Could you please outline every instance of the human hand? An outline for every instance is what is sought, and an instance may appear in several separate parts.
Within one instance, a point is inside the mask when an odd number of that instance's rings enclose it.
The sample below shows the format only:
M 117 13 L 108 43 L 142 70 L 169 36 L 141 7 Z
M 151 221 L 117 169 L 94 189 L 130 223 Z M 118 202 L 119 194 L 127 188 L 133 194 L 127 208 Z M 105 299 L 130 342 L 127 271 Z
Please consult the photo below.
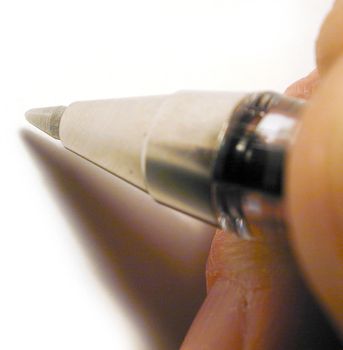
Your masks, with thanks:
M 244 241 L 218 230 L 213 240 L 206 271 L 208 295 L 195 320 L 182 346 L 183 350 L 198 349 L 272 350 L 291 349 L 338 349 L 339 344 L 322 311 L 321 306 L 342 336 L 343 330 L 343 145 L 343 135 L 343 84 L 343 1 L 338 0 L 323 26 L 317 44 L 318 69 L 289 88 L 285 93 L 312 100 L 303 117 L 302 126 L 290 153 L 287 178 L 287 204 L 290 224 L 289 243 L 271 232 L 253 241 Z M 308 282 L 309 290 L 303 279 Z

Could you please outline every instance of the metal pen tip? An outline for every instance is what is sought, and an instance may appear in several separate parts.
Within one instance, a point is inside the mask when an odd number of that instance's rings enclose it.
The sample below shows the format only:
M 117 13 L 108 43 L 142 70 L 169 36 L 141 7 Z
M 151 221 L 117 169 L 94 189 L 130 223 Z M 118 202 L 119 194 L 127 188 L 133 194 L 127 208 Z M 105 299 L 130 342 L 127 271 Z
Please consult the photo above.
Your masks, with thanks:
M 60 139 L 59 134 L 59 128 L 61 119 L 64 112 L 66 108 L 65 106 L 56 106 L 52 107 L 38 108 L 28 110 L 25 114 L 26 120 L 33 125 L 56 139 Z

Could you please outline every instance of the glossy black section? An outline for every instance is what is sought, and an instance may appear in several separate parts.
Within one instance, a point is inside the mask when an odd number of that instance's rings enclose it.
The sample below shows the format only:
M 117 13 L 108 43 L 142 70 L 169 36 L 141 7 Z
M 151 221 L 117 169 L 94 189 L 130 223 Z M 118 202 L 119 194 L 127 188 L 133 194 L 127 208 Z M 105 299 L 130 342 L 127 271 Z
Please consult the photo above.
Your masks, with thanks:
M 270 143 L 260 137 L 256 131 L 256 127 L 263 118 L 266 112 L 259 107 L 259 100 L 257 100 L 247 108 L 238 111 L 233 121 L 218 163 L 221 163 L 217 167 L 216 178 L 218 181 L 263 192 L 274 196 L 278 196 L 282 195 L 283 173 L 283 169 L 285 154 L 285 150 L 283 146 Z

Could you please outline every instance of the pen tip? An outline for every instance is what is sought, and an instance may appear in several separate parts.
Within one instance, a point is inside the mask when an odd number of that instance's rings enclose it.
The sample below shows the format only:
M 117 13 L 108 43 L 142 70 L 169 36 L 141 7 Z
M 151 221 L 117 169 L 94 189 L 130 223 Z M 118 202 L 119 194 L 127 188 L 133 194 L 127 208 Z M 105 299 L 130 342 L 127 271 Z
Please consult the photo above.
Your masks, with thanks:
M 59 127 L 61 118 L 66 108 L 67 107 L 61 106 L 57 106 L 53 107 L 49 107 L 30 109 L 25 114 L 27 121 L 33 125 L 46 133 L 54 138 L 59 139 Z

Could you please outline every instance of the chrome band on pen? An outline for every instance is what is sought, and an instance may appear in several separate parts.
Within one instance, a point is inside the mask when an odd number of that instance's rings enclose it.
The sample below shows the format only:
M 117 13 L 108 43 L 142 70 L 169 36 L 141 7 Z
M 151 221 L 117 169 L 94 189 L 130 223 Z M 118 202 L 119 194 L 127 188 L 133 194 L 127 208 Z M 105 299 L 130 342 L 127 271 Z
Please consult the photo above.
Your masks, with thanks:
M 234 112 L 217 160 L 214 178 L 213 196 L 219 225 L 223 230 L 231 230 L 243 238 L 251 238 L 251 224 L 263 230 L 266 226 L 279 228 L 285 226 L 285 220 L 283 212 L 284 180 L 288 149 L 296 132 L 300 116 L 304 106 L 304 101 L 270 92 L 251 94 L 243 100 Z

